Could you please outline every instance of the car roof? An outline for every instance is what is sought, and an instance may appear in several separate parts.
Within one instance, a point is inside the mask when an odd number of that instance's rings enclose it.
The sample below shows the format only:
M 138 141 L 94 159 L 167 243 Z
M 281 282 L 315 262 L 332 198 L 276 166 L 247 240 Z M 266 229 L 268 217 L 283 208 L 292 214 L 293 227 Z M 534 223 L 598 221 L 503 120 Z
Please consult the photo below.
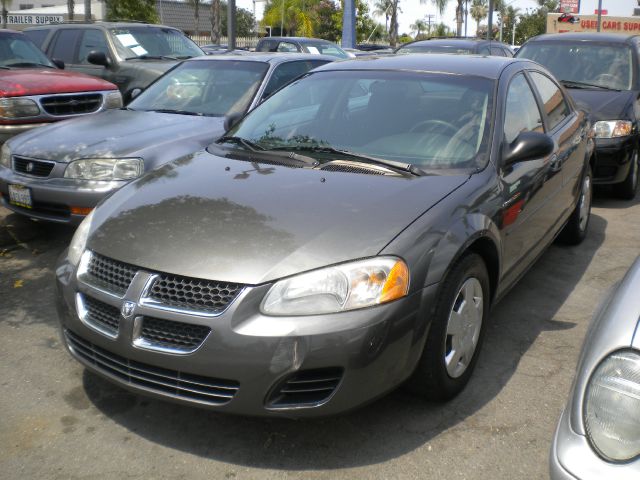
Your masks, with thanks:
M 239 55 L 227 54 L 218 54 L 195 57 L 184 61 L 188 62 L 195 61 L 217 60 L 238 61 L 248 61 L 270 63 L 274 64 L 283 63 L 290 61 L 303 60 L 320 60 L 335 61 L 337 57 L 333 56 L 294 52 L 289 53 L 279 52 L 251 52 L 253 53 Z
M 307 37 L 288 37 L 274 36 L 272 37 L 264 37 L 260 40 L 266 40 L 289 41 L 296 41 L 302 43 L 309 42 L 320 43 L 324 43 L 331 44 L 332 42 L 322 39 Z
M 479 76 L 496 80 L 509 64 L 518 63 L 538 65 L 528 60 L 515 58 L 496 56 L 427 54 L 416 53 L 414 54 L 394 55 L 374 57 L 360 57 L 353 59 L 343 60 L 319 67 L 317 70 L 381 70 L 447 73 L 461 75 Z
M 634 38 L 638 37 L 638 35 L 634 35 L 610 33 L 575 32 L 575 33 L 544 34 L 531 38 L 526 42 L 551 41 L 557 41 L 561 42 L 572 41 L 588 41 L 614 43 L 629 43 Z
M 501 46 L 509 46 L 501 42 L 494 40 L 488 40 L 480 38 L 461 38 L 452 37 L 448 38 L 433 38 L 411 42 L 404 44 L 399 48 L 418 45 L 420 46 L 441 45 L 451 45 L 467 47 L 474 47 L 480 44 L 493 44 Z
M 144 22 L 105 22 L 101 21 L 91 22 L 77 22 L 65 22 L 38 26 L 26 28 L 25 30 L 43 29 L 58 28 L 56 27 L 65 28 L 85 28 L 88 26 L 110 28 L 128 28 L 132 27 L 147 28 L 153 27 L 158 28 L 166 28 L 174 30 L 179 30 L 177 28 L 163 25 L 143 23 Z
M 0 29 L 0 34 L 22 34 L 22 32 L 9 29 Z

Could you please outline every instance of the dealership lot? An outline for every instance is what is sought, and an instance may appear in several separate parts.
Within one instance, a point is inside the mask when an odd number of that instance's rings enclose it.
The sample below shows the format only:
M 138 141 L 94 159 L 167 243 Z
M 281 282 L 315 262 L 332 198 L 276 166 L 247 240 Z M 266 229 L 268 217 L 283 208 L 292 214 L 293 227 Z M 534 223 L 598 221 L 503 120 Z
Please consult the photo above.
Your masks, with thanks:
M 0 208 L 0 332 L 4 345 L 0 352 L 0 408 L 0 478 L 361 478 L 547 478 L 547 455 L 555 423 L 565 402 L 580 349 L 592 312 L 611 285 L 620 279 L 639 252 L 640 224 L 640 199 L 627 203 L 600 195 L 595 199 L 589 235 L 580 247 L 552 246 L 514 289 L 496 306 L 477 370 L 465 392 L 446 405 L 427 404 L 401 389 L 353 413 L 334 418 L 303 421 L 234 417 L 175 405 L 132 395 L 87 372 L 63 350 L 56 326 L 53 277 L 54 261 L 70 239 L 73 232 L 65 227 L 32 222 Z

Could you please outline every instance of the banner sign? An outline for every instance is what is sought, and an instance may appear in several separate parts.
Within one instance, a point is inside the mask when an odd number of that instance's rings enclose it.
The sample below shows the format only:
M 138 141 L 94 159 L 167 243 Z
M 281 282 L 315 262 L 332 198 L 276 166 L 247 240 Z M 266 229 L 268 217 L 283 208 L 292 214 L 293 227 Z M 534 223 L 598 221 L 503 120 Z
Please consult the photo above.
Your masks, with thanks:
M 55 23 L 60 23 L 64 22 L 64 15 L 31 14 L 8 14 L 6 17 L 6 23 L 8 26 L 15 25 L 41 25 Z
M 569 13 L 578 14 L 580 9 L 580 0 L 560 0 L 560 4 L 559 11 L 563 13 Z
M 564 22 L 560 20 L 561 14 L 550 14 L 547 15 L 547 33 L 584 32 L 597 32 L 597 15 L 581 15 L 577 17 L 575 23 Z M 607 16 L 601 18 L 601 32 L 604 33 L 640 34 L 640 17 L 617 17 Z

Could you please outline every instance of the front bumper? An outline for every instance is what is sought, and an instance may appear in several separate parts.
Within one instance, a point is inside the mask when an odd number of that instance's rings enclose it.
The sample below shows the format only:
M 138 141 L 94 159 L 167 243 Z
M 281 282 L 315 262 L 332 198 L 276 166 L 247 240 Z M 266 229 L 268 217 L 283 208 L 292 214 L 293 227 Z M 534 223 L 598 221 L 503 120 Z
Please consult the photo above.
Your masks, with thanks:
M 591 447 L 586 437 L 575 432 L 571 427 L 568 407 L 562 414 L 555 433 L 550 454 L 550 480 L 600 480 L 604 479 L 631 480 L 640 478 L 640 460 L 619 464 L 607 462 L 597 455 Z
M 595 165 L 593 173 L 594 177 L 594 183 L 599 184 L 615 184 L 623 182 L 627 178 L 631 165 L 631 160 L 634 156 L 636 141 L 636 136 L 628 136 L 619 138 L 603 139 L 599 138 L 595 139 Z
M 119 385 L 135 392 L 185 404 L 243 415 L 302 417 L 333 415 L 355 408 L 380 396 L 402 383 L 412 372 L 422 352 L 428 323 L 421 315 L 434 300 L 437 285 L 430 286 L 401 300 L 368 309 L 311 317 L 266 317 L 259 313 L 259 305 L 270 285 L 247 287 L 220 316 L 208 317 L 154 308 L 131 296 L 131 287 L 124 297 L 116 298 L 77 280 L 75 269 L 63 256 L 56 270 L 58 294 L 57 309 L 61 325 L 63 341 L 71 355 L 91 370 Z M 135 340 L 140 319 L 149 317 L 210 327 L 211 331 L 196 350 L 186 355 L 143 348 Z M 78 292 L 109 304 L 119 310 L 128 298 L 137 304 L 130 321 L 122 317 L 116 336 L 109 337 L 81 319 L 78 312 Z M 330 371 L 339 378 L 330 392 L 320 400 L 312 395 L 288 396 L 286 403 L 278 400 L 284 383 L 293 378 L 302 378 L 314 389 L 314 375 Z M 230 398 L 222 401 L 210 401 L 179 389 L 181 379 L 194 380 L 184 389 L 216 383 L 231 392 Z
M 27 131 L 31 130 L 31 129 L 48 125 L 48 123 L 30 123 L 32 124 L 10 125 L 0 125 L 0 145 L 14 136 Z
M 17 213 L 41 220 L 73 225 L 77 225 L 84 219 L 85 215 L 71 213 L 71 207 L 92 208 L 107 195 L 125 185 L 126 181 L 119 181 L 101 182 L 63 178 L 66 163 L 57 163 L 48 178 L 19 174 L 10 169 L 0 166 L 0 183 L 1 205 Z M 21 185 L 29 188 L 31 193 L 34 208 L 27 208 L 9 203 L 9 185 Z

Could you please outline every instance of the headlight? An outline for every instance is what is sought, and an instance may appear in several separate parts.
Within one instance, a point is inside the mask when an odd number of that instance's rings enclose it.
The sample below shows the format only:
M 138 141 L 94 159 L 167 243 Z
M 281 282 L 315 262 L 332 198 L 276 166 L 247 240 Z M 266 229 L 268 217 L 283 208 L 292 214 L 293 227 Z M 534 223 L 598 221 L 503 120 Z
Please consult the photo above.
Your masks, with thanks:
M 8 98 L 0 98 L 0 117 L 6 119 L 12 119 L 24 117 L 29 117 L 38 115 L 40 113 L 40 109 L 35 101 L 27 98 L 13 97 Z
M 614 461 L 629 461 L 640 454 L 640 353 L 629 351 L 622 351 L 611 354 L 599 365 L 591 377 L 585 394 L 584 421 L 587 434 L 592 444 L 602 456 Z
M 623 120 L 614 120 L 610 121 L 600 121 L 596 122 L 593 128 L 594 134 L 596 138 L 610 138 L 627 136 L 631 134 L 632 130 L 632 122 Z
M 88 214 L 78 227 L 71 241 L 68 252 L 68 259 L 73 265 L 77 265 L 85 249 L 93 217 L 93 211 Z
M 263 300 L 261 307 L 262 312 L 268 315 L 307 315 L 331 313 L 352 310 L 382 304 L 406 296 L 409 285 L 409 272 L 405 263 L 396 257 L 380 257 L 338 265 L 298 275 L 279 281 L 273 285 Z
M 144 170 L 144 164 L 142 159 L 138 158 L 129 158 L 125 159 L 88 159 L 78 160 L 70 163 L 65 170 L 64 177 L 69 178 L 75 178 L 91 180 L 128 180 L 136 178 L 142 174 Z
M 105 100 L 105 109 L 114 109 L 123 107 L 123 102 L 121 94 L 118 90 L 107 94 Z
M 0 165 L 1 165 L 7 168 L 11 168 L 11 151 L 8 145 L 5 142 L 0 150 Z

